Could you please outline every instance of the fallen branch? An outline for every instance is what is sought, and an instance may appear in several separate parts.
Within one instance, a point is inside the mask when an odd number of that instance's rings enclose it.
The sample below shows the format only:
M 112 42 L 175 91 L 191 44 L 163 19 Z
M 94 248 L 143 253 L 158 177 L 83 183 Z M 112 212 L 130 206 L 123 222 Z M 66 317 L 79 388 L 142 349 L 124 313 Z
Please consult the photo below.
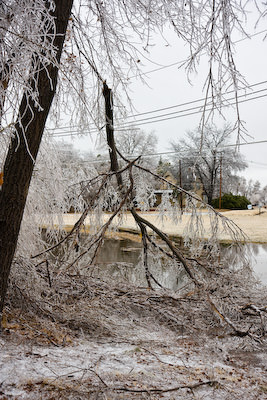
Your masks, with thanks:
M 143 224 L 148 226 L 150 228 L 165 242 L 173 253 L 174 255 L 183 266 L 187 273 L 191 279 L 196 285 L 197 286 L 202 286 L 202 285 L 195 277 L 193 272 L 189 266 L 186 260 L 183 256 L 173 244 L 166 234 L 165 234 L 154 225 L 150 222 L 146 220 L 138 214 L 136 212 L 132 207 L 131 212 L 135 220 L 138 221 Z
M 98 252 L 100 248 L 104 238 L 104 236 L 108 228 L 111 224 L 113 220 L 119 213 L 127 201 L 127 200 L 133 189 L 133 181 L 131 177 L 131 172 L 130 175 L 130 182 L 131 182 L 129 187 L 124 195 L 124 197 L 121 201 L 116 211 L 114 211 L 110 218 L 108 220 L 102 227 L 100 231 L 96 236 L 97 236 L 93 243 L 90 244 L 89 248 L 88 248 L 76 257 L 74 261 L 66 267 L 66 270 L 70 268 L 77 262 L 86 254 L 87 254 L 94 245 L 96 245 L 96 248 L 92 257 L 90 264 L 92 264 L 97 255 Z M 131 166 L 129 166 L 129 171 L 131 171 Z
M 249 304 L 242 308 L 242 312 L 246 311 L 247 310 L 252 310 L 253 313 L 256 313 L 260 318 L 261 322 L 262 336 L 265 336 L 266 330 L 265 332 L 264 315 L 264 311 L 266 314 L 267 310 L 267 306 L 259 307 L 253 304 Z M 252 315 L 256 315 L 254 314 L 252 314 Z
M 242 337 L 248 336 L 257 341 L 260 341 L 260 337 L 254 335 L 250 332 L 251 326 L 246 330 L 241 330 L 237 327 L 234 324 L 228 317 L 224 315 L 222 311 L 216 306 L 213 300 L 212 301 L 210 297 L 207 293 L 207 297 L 208 301 L 213 309 L 225 323 L 231 327 L 237 336 Z
M 71 230 L 60 240 L 57 243 L 43 251 L 30 257 L 33 259 L 36 258 L 40 256 L 53 250 L 63 243 L 70 237 L 72 236 L 74 232 L 78 232 L 92 208 L 92 206 L 98 197 L 100 193 L 106 184 L 107 180 L 111 178 L 112 176 L 116 175 L 117 172 L 111 172 L 102 174 L 100 175 L 104 177 L 103 178 L 101 184 L 94 196 L 90 201 L 90 203 L 83 212 L 82 214 Z M 120 175 L 125 171 L 131 167 L 140 157 L 138 157 L 134 159 L 135 160 L 129 162 L 125 167 L 118 171 Z
M 170 388 L 162 389 L 135 389 L 123 387 L 115 388 L 113 388 L 114 391 L 123 392 L 139 393 L 156 394 L 166 393 L 178 391 L 182 389 L 190 389 L 192 390 L 205 385 L 212 386 L 219 385 L 219 382 L 215 380 L 207 380 L 209 381 L 200 382 L 190 385 L 183 385 Z
M 215 210 L 213 207 L 206 203 L 197 195 L 187 191 L 179 186 L 171 182 L 141 165 L 135 163 L 134 166 L 139 169 L 149 174 L 157 179 L 174 188 L 180 192 L 186 195 L 190 198 L 199 202 L 215 215 L 220 218 L 222 222 L 227 228 L 231 232 L 233 239 L 237 242 L 242 242 L 240 241 L 246 242 L 249 238 L 235 222 L 230 219 L 226 217 L 221 213 Z M 129 162 L 131 160 L 128 160 L 124 157 L 117 151 L 119 154 L 125 161 Z

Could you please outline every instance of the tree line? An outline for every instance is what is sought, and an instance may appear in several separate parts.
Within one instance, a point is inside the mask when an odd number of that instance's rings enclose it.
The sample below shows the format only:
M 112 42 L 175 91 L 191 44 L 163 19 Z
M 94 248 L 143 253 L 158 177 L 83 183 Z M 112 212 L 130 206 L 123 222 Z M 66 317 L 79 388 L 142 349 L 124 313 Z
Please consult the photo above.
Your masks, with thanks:
M 230 195 L 242 197 L 246 199 L 237 206 L 237 208 L 246 208 L 248 204 L 266 204 L 267 187 L 261 188 L 259 181 L 248 180 L 244 177 L 245 171 L 248 166 L 244 157 L 232 143 L 235 138 L 231 126 L 227 125 L 220 129 L 213 125 L 208 125 L 204 132 L 202 145 L 200 150 L 200 143 L 202 139 L 202 134 L 198 129 L 186 133 L 183 139 L 174 141 L 169 143 L 170 156 L 167 161 L 164 155 L 158 157 L 157 137 L 153 132 L 147 133 L 142 130 L 134 128 L 116 133 L 116 143 L 118 150 L 131 158 L 141 155 L 141 162 L 164 178 L 169 172 L 184 189 L 192 192 L 198 191 L 205 202 L 219 206 L 219 196 Z M 65 152 L 65 164 L 68 165 L 68 158 L 72 166 L 76 159 L 76 167 L 81 166 L 89 168 L 93 165 L 99 172 L 107 167 L 108 161 L 108 155 L 106 145 L 102 146 L 94 153 L 80 153 L 72 146 L 62 143 L 62 149 L 58 146 L 63 158 Z M 69 148 L 67 154 L 65 148 Z

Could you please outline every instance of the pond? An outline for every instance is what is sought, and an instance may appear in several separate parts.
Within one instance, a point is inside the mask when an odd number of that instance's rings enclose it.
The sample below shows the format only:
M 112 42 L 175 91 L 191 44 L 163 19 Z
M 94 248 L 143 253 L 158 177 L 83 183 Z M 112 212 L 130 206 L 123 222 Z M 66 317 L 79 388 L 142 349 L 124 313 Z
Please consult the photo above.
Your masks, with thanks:
M 253 256 L 252 259 L 252 266 L 256 274 L 263 283 L 267 285 L 267 245 L 266 243 L 262 244 L 251 243 L 248 245 L 251 251 Z
M 106 239 L 98 257 L 98 265 L 93 267 L 92 274 L 99 276 L 103 276 L 107 275 L 112 277 L 117 280 L 121 280 L 130 282 L 140 286 L 147 286 L 145 276 L 144 268 L 138 264 L 141 255 L 142 243 L 127 239 L 123 239 L 119 240 L 115 239 Z M 176 267 L 172 267 L 170 263 L 167 267 L 163 262 L 150 268 L 151 272 L 164 287 L 171 289 L 176 290 L 186 283 L 186 274 L 182 271 L 177 271 Z M 250 243 L 248 245 L 252 255 L 251 264 L 256 274 L 262 283 L 267 284 L 267 244 L 258 244 Z M 227 246 L 223 249 L 227 251 Z
M 92 275 L 104 278 L 106 276 L 112 277 L 115 281 L 123 281 L 130 282 L 138 286 L 147 287 L 147 283 L 144 268 L 139 262 L 142 251 L 142 244 L 143 243 L 127 239 L 106 239 L 98 256 L 97 265 L 92 267 Z M 170 263 L 166 266 L 162 261 L 157 264 L 153 263 L 150 267 L 150 272 L 153 274 L 163 287 L 169 288 L 175 290 L 184 285 L 188 277 L 184 271 L 177 271 L 177 268 Z

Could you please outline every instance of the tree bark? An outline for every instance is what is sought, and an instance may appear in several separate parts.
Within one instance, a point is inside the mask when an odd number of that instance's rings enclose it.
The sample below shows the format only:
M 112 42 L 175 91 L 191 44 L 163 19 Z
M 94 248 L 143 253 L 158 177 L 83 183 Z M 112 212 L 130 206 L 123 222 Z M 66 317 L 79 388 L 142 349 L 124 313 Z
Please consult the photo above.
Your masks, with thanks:
M 37 89 L 39 93 L 39 102 L 41 109 L 37 108 L 31 98 L 25 92 L 20 105 L 18 121 L 15 127 L 15 135 L 11 142 L 4 166 L 4 179 L 2 189 L 0 192 L 0 313 L 2 313 L 3 308 L 8 285 L 8 279 L 12 262 L 14 257 L 22 219 L 34 165 L 41 141 L 47 117 L 55 94 L 58 74 L 58 67 L 52 64 L 45 67 L 40 63 L 40 68 L 35 74 L 36 80 L 31 81 L 31 85 Z M 55 9 L 52 15 L 55 17 L 56 35 L 54 43 L 57 49 L 57 61 L 60 62 L 67 26 L 71 11 L 73 0 L 55 0 Z
M 119 170 L 119 166 L 117 157 L 115 140 L 114 137 L 113 114 L 113 99 L 112 90 L 108 86 L 104 80 L 103 85 L 103 94 L 105 101 L 105 111 L 106 127 L 106 131 L 107 141 L 109 148 L 109 152 L 111 164 L 111 171 L 115 172 Z M 116 174 L 117 182 L 120 189 L 123 184 L 121 174 Z

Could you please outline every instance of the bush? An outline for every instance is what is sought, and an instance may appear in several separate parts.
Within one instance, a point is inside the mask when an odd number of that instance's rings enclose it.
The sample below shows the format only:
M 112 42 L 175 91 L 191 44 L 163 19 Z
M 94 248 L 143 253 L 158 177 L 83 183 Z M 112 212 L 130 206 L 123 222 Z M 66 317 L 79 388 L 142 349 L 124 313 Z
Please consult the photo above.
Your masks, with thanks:
M 227 193 L 222 196 L 221 201 L 221 208 L 228 209 L 247 209 L 247 207 L 250 203 L 248 199 L 244 196 L 236 195 L 231 194 L 233 193 Z M 219 208 L 219 198 L 217 198 L 212 200 L 212 205 L 215 208 Z

